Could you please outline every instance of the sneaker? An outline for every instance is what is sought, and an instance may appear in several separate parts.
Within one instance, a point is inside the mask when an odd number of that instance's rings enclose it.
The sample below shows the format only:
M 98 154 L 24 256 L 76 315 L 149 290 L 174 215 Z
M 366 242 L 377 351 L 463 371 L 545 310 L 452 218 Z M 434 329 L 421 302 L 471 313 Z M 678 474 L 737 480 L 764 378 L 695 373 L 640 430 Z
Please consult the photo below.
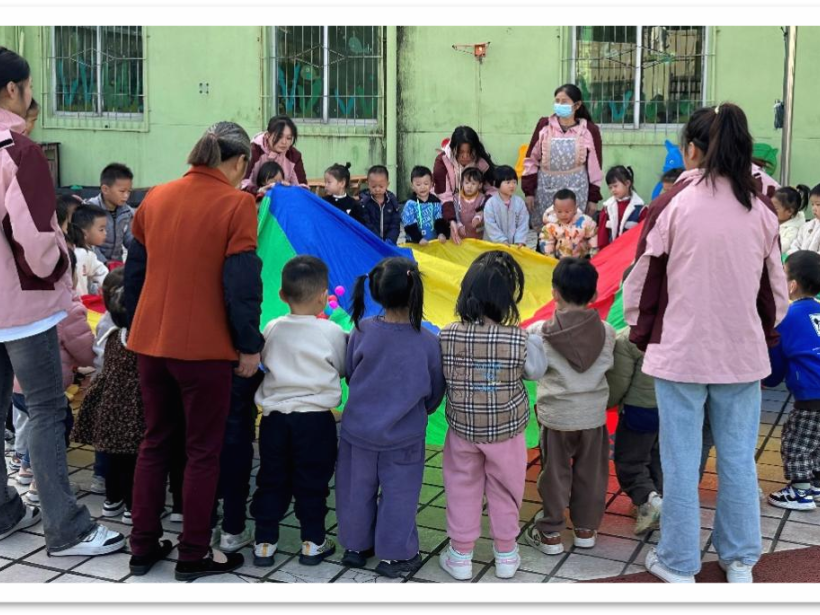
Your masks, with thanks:
M 132 555 L 129 562 L 130 573 L 135 576 L 142 576 L 148 573 L 155 564 L 168 556 L 173 549 L 173 546 L 170 540 L 165 540 L 158 544 L 155 550 L 150 554 L 138 556 Z
M 786 509 L 805 511 L 816 509 L 816 504 L 811 491 L 793 488 L 793 485 L 789 485 L 779 491 L 770 494 L 768 500 L 771 505 Z
M 752 566 L 746 565 L 739 561 L 734 561 L 730 564 L 727 564 L 719 559 L 719 566 L 726 574 L 728 583 L 753 583 Z
M 209 554 L 201 560 L 195 561 L 178 561 L 175 568 L 175 579 L 178 581 L 192 581 L 205 576 L 228 573 L 239 569 L 244 563 L 244 558 L 242 554 L 238 553 L 234 553 L 224 554 L 219 551 L 209 550 Z
M 126 525 L 133 525 L 132 515 L 131 511 L 126 508 L 126 509 L 123 513 L 122 517 L 121 522 Z
M 124 501 L 112 502 L 105 500 L 102 507 L 102 516 L 111 518 L 119 516 L 125 512 L 126 508 Z
M 246 527 L 244 531 L 236 535 L 230 534 L 223 531 L 219 539 L 219 549 L 225 552 L 232 553 L 238 551 L 253 542 L 253 532 L 250 527 Z
M 659 524 L 662 505 L 662 498 L 656 492 L 652 492 L 646 502 L 638 507 L 637 512 L 637 518 L 634 533 L 639 535 L 651 530 L 659 529 Z
M 299 558 L 299 563 L 303 565 L 312 566 L 318 565 L 325 559 L 335 553 L 335 543 L 327 537 L 321 546 L 309 541 L 302 542 L 302 549 Z
M 277 543 L 256 543 L 254 547 L 254 558 L 253 565 L 259 567 L 270 567 L 274 565 L 274 557 L 277 547 Z
M 820 484 L 816 484 L 818 485 L 813 484 L 810 490 L 812 497 L 816 503 L 820 503 Z
M 668 583 L 695 583 L 695 579 L 694 575 L 683 575 L 670 571 L 661 564 L 657 556 L 657 551 L 653 548 L 648 553 L 645 560 L 645 566 L 648 572 Z
M 422 560 L 420 554 L 416 554 L 413 558 L 405 560 L 381 560 L 374 570 L 379 574 L 389 578 L 403 578 L 412 574 L 419 570 L 422 564 Z
M 440 567 L 451 575 L 455 580 L 470 580 L 473 576 L 473 569 L 472 560 L 473 552 L 466 553 L 461 553 L 457 551 L 450 545 L 439 555 L 439 561 Z
M 28 491 L 25 496 L 27 502 L 33 505 L 39 505 L 40 501 L 39 493 L 37 487 L 36 480 L 33 480 L 30 486 Z
M 13 472 L 17 471 L 21 468 L 22 464 L 22 460 L 20 456 L 15 452 L 14 452 L 9 459 L 8 464 L 8 471 Z
M 58 551 L 50 551 L 48 555 L 55 556 L 95 556 L 108 554 L 121 550 L 125 545 L 125 537 L 120 533 L 112 530 L 103 525 L 98 524 L 92 532 L 85 538 L 77 544 L 69 548 Z
M 0 540 L 4 539 L 16 532 L 25 529 L 34 525 L 40 521 L 42 516 L 39 508 L 37 507 L 25 506 L 26 509 L 24 515 L 17 524 L 7 531 L 1 534 L 0 535 Z
M 495 576 L 502 579 L 508 579 L 513 577 L 521 565 L 521 560 L 518 544 L 513 551 L 505 553 L 499 553 L 493 548 L 495 567 Z
M 558 555 L 564 552 L 561 534 L 557 532 L 548 534 L 544 534 L 535 527 L 531 527 L 524 535 L 526 541 L 529 545 L 547 555 Z
M 346 550 L 341 561 L 342 565 L 353 568 L 364 568 L 368 559 L 375 556 L 375 552 L 374 549 L 369 549 L 361 551 Z
M 101 476 L 97 475 L 93 475 L 91 481 L 89 485 L 88 491 L 94 494 L 101 495 L 105 495 L 106 489 L 105 482 L 105 478 Z
M 595 530 L 591 530 L 580 528 L 574 528 L 574 547 L 581 548 L 590 549 L 595 547 L 597 533 Z
M 34 478 L 33 472 L 31 468 L 23 465 L 21 465 L 16 477 L 18 484 L 25 486 L 29 485 L 33 482 Z
M 172 512 L 170 516 L 170 521 L 171 523 L 175 523 L 182 524 L 184 519 L 183 514 L 181 513 L 176 512 Z
M 15 439 L 15 433 L 6 428 L 5 430 L 4 439 L 5 444 L 4 448 L 6 452 L 13 450 Z

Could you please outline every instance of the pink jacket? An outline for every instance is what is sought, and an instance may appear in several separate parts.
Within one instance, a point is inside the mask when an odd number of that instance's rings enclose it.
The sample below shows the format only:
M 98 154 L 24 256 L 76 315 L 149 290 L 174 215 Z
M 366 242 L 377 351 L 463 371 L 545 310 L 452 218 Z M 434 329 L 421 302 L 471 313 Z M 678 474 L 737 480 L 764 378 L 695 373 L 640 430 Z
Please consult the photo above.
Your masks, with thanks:
M 73 381 L 75 368 L 90 367 L 94 365 L 95 355 L 93 347 L 95 341 L 95 337 L 88 322 L 86 309 L 82 303 L 79 295 L 75 293 L 67 317 L 58 323 L 57 327 L 62 365 L 63 381 L 64 388 L 68 388 Z
M 8 111 L 0 109 L 0 295 L 3 303 L 0 312 L 0 329 L 29 325 L 71 307 L 72 283 L 67 248 L 56 218 L 56 197 L 47 161 L 40 147 L 22 134 L 25 124 L 24 119 Z
M 287 153 L 283 154 L 274 154 L 270 149 L 264 132 L 256 135 L 251 143 L 262 151 L 262 155 L 255 161 L 247 178 L 242 182 L 241 187 L 244 190 L 255 193 L 261 186 L 257 186 L 257 178 L 259 170 L 263 164 L 269 161 L 274 161 L 278 163 L 283 170 L 283 180 L 293 186 L 299 185 L 300 183 L 296 170 L 296 164 L 288 158 Z
M 441 200 L 443 217 L 448 220 L 452 220 L 456 218 L 454 206 L 454 199 L 460 189 L 460 178 L 456 178 L 456 164 L 453 159 L 453 153 L 448 145 L 440 151 L 434 162 L 433 171 L 434 188 L 433 192 Z M 498 191 L 491 183 L 485 182 L 483 191 L 488 199 Z M 482 157 L 475 166 L 484 174 L 489 168 L 489 164 Z
M 781 262 L 778 222 L 774 212 L 758 195 L 750 212 L 735 199 L 729 180 L 720 178 L 713 184 L 707 181 L 699 182 L 703 171 L 695 169 L 683 173 L 670 191 L 657 198 L 651 205 L 638 246 L 636 264 L 624 286 L 623 299 L 625 320 L 631 327 L 630 340 L 646 352 L 642 370 L 648 375 L 682 383 L 717 384 L 749 383 L 767 377 L 771 370 L 767 347 L 777 342 L 775 327 L 785 316 L 789 304 L 786 279 Z

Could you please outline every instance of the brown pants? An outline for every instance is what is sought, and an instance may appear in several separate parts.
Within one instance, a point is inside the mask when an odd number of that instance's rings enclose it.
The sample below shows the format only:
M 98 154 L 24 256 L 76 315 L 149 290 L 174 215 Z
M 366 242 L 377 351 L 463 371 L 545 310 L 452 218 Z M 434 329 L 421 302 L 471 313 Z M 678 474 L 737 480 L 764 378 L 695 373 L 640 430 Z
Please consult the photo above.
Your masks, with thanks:
M 609 435 L 605 425 L 597 428 L 575 431 L 557 431 L 542 427 L 540 439 L 542 470 L 538 480 L 538 488 L 543 504 L 544 516 L 536 522 L 536 527 L 543 533 L 561 532 L 565 527 L 564 512 L 568 506 L 573 527 L 593 530 L 597 530 L 603 518 L 606 502 L 606 492 L 608 479 Z

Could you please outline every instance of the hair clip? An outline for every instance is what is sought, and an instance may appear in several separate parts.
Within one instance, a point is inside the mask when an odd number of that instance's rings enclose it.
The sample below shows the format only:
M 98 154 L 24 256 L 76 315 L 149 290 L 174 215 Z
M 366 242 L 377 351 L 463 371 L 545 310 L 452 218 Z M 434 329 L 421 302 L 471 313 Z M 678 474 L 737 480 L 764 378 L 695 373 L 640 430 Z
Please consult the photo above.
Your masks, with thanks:
M 720 104 L 714 108 L 715 113 L 718 114 L 719 114 L 720 108 Z

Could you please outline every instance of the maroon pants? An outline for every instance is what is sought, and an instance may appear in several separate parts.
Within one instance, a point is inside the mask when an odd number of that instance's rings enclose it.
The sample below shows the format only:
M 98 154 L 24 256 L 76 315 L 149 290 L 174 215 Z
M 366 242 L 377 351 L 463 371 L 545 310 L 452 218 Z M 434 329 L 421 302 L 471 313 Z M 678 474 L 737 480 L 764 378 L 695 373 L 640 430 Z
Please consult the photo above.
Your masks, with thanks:
M 194 561 L 204 558 L 208 553 L 211 536 L 211 516 L 218 482 L 220 456 L 230 401 L 232 366 L 229 361 L 187 361 L 138 355 L 139 375 L 145 413 L 146 432 L 139 451 L 134 480 L 132 516 L 133 526 L 130 541 L 133 555 L 146 555 L 154 550 L 163 534 L 161 520 L 166 498 L 166 482 L 173 453 L 173 444 L 183 430 L 187 459 L 183 482 L 183 530 L 179 543 L 179 561 Z

